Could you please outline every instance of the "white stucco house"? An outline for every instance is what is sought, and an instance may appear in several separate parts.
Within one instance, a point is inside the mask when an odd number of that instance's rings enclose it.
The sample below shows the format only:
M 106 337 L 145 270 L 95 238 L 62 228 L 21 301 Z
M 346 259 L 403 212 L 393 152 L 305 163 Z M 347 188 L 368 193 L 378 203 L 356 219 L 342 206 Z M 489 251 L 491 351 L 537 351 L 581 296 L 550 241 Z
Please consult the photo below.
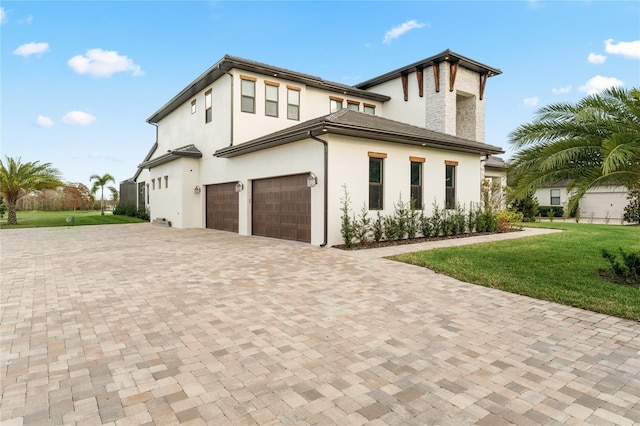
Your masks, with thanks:
M 327 81 L 318 77 L 227 55 L 198 77 L 146 120 L 157 128 L 157 140 L 133 177 L 138 193 L 137 202 L 149 209 L 152 220 L 160 218 L 180 228 L 209 228 L 238 233 L 296 240 L 321 246 L 341 244 L 340 209 L 345 184 L 355 212 L 364 206 L 374 213 L 390 214 L 398 200 L 408 201 L 412 197 L 429 213 L 434 200 L 440 206 L 478 202 L 486 164 L 491 155 L 502 153 L 502 148 L 485 143 L 485 86 L 488 78 L 500 74 L 499 70 L 448 50 L 353 86 Z

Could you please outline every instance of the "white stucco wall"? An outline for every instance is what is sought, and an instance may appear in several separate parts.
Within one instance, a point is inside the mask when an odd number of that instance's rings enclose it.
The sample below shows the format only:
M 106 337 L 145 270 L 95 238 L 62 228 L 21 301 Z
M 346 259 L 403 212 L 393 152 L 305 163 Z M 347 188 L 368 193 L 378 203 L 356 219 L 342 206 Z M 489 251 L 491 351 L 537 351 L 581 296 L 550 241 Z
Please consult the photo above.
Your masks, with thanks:
M 445 195 L 445 161 L 457 161 L 456 175 L 457 179 L 456 194 L 457 202 L 468 209 L 470 202 L 478 203 L 480 199 L 480 156 L 476 154 L 459 153 L 369 140 L 361 140 L 343 136 L 331 135 L 325 139 L 330 140 L 329 151 L 329 245 L 342 244 L 340 229 L 341 205 L 340 201 L 344 193 L 343 184 L 347 184 L 347 191 L 352 202 L 351 209 L 358 216 L 363 205 L 368 209 L 369 171 L 369 151 L 388 154 L 384 160 L 383 171 L 384 193 L 383 198 L 384 210 L 380 211 L 381 215 L 391 215 L 394 211 L 394 204 L 401 200 L 406 203 L 410 198 L 410 156 L 426 158 L 423 167 L 423 200 L 425 214 L 431 215 L 434 200 L 439 208 L 444 207 Z M 368 217 L 375 218 L 378 212 L 370 209 Z

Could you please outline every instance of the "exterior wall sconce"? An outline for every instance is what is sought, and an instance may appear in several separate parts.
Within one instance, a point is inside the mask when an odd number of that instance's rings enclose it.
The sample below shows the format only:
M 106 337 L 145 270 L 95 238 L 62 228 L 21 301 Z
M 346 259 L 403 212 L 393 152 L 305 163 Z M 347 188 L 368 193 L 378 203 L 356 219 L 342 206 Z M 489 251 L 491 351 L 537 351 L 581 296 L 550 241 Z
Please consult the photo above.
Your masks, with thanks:
M 311 188 L 317 185 L 317 176 L 312 172 L 311 171 L 309 175 L 307 178 L 307 186 Z
M 244 186 L 242 182 L 237 182 L 237 184 L 235 186 L 235 192 L 241 192 L 244 188 Z
M 197 185 L 196 185 L 193 192 L 195 193 L 193 194 L 197 194 L 196 195 L 201 193 L 201 188 Z

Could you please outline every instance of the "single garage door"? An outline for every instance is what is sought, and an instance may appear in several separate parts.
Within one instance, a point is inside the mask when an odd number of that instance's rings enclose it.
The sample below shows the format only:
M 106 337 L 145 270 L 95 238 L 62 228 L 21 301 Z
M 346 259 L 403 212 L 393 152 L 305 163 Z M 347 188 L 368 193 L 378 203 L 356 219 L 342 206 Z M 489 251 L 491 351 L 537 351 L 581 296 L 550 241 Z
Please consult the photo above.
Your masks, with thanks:
M 306 182 L 309 174 L 305 174 L 256 180 L 252 183 L 252 234 L 257 235 L 306 242 L 311 242 L 311 192 Z
M 232 183 L 218 184 L 206 186 L 206 228 L 235 232 L 238 232 L 238 224 L 239 208 L 238 210 L 239 195 L 235 190 L 236 181 Z

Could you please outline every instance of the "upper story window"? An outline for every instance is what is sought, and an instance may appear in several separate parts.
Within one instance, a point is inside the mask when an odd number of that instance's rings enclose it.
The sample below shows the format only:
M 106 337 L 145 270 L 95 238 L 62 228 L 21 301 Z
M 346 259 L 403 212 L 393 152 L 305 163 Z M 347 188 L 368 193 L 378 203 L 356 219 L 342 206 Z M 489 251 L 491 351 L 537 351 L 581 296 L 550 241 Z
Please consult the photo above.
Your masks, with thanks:
M 300 88 L 291 86 L 287 86 L 287 118 L 293 120 L 300 120 Z
M 211 89 L 206 92 L 205 93 L 205 123 L 208 123 L 212 121 L 212 91 Z
M 369 210 L 383 210 L 383 165 L 384 159 L 388 156 L 385 153 L 369 152 Z
M 196 99 L 195 99 L 191 101 L 191 114 L 195 114 L 196 112 Z
M 156 181 L 154 177 L 151 181 L 152 183 L 152 189 L 155 190 L 155 183 Z
M 255 87 L 256 79 L 252 77 L 241 76 L 241 112 L 255 113 Z
M 375 115 L 375 105 L 371 104 L 363 103 L 363 112 L 367 114 L 374 115 Z
M 265 115 L 274 117 L 278 117 L 278 108 L 279 88 L 279 84 L 274 82 L 269 82 L 265 81 Z
M 164 176 L 165 184 L 165 188 L 168 188 L 168 176 Z
M 456 169 L 459 162 L 449 161 L 445 161 L 445 209 L 454 209 L 456 204 Z
M 551 189 L 550 192 L 550 202 L 552 206 L 555 205 L 559 205 L 561 204 L 560 193 L 560 189 Z
M 334 97 L 330 97 L 330 112 L 332 113 L 341 110 L 343 107 L 343 99 L 341 98 Z
M 422 197 L 423 175 L 423 164 L 426 160 L 424 158 L 416 157 L 410 157 L 410 190 L 411 198 L 414 203 L 414 207 L 417 209 L 422 209 L 423 205 Z
M 348 100 L 347 103 L 348 110 L 359 111 L 359 102 L 355 101 Z

